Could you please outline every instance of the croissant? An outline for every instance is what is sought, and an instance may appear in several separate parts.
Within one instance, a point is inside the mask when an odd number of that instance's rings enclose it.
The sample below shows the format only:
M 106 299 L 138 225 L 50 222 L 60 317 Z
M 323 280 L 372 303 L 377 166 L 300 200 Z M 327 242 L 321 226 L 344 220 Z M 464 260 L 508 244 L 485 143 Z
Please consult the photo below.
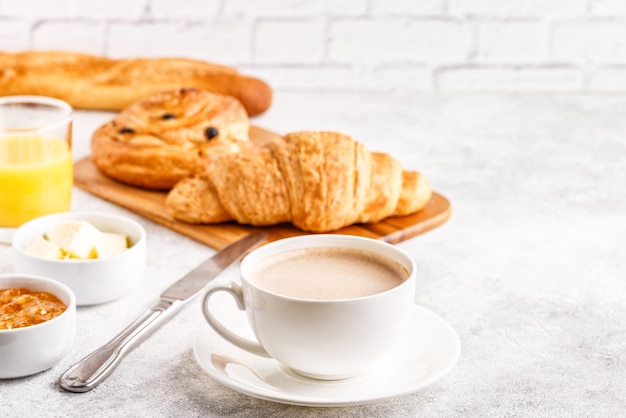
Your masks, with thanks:
M 290 222 L 299 229 L 311 232 L 330 232 L 355 223 L 377 222 L 389 216 L 403 216 L 419 211 L 428 203 L 432 193 L 428 180 L 416 171 L 404 171 L 399 161 L 384 153 L 370 152 L 366 147 L 343 134 L 331 132 L 297 132 L 275 138 L 263 147 L 225 155 L 210 163 L 205 171 L 199 175 L 180 180 L 166 197 L 166 209 L 176 219 L 190 223 L 216 223 L 234 220 L 242 224 L 261 226 Z

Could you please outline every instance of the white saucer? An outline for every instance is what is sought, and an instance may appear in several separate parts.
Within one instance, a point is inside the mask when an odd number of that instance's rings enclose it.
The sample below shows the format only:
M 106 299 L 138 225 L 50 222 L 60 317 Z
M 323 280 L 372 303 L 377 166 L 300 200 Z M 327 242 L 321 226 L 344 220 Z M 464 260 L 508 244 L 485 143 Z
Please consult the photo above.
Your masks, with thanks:
M 274 360 L 257 356 L 234 346 L 217 335 L 208 325 L 204 325 L 196 336 L 193 348 L 196 361 L 213 379 L 230 388 L 253 397 L 287 404 L 307 406 L 344 406 L 371 403 L 414 392 L 431 384 L 442 377 L 453 367 L 460 355 L 460 340 L 454 329 L 443 319 L 422 307 L 415 305 L 407 332 L 401 343 L 373 369 L 367 373 L 353 378 L 336 381 L 322 381 L 310 379 L 297 375 Z M 241 335 L 250 337 L 251 333 L 245 319 L 245 314 L 230 317 L 229 327 Z

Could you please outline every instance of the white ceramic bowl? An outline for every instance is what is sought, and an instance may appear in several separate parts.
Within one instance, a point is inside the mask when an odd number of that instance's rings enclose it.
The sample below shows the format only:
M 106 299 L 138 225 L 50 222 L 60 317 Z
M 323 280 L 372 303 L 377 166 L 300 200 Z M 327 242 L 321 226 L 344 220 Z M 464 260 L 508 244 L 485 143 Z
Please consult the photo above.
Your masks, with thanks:
M 146 232 L 140 224 L 128 218 L 114 214 L 95 212 L 63 212 L 44 216 L 25 223 L 16 230 L 12 240 L 13 254 L 13 269 L 15 273 L 40 275 L 51 278 L 65 284 L 74 292 L 78 306 L 92 305 L 108 302 L 122 297 L 133 291 L 143 277 L 146 261 Z M 120 254 L 100 259 L 76 260 L 58 260 L 41 258 L 28 253 L 24 250 L 25 246 L 38 236 L 42 236 L 51 227 L 60 221 L 81 220 L 88 221 L 101 231 L 120 233 L 129 237 L 130 248 Z
M 48 369 L 68 354 L 73 344 L 76 332 L 76 300 L 72 290 L 63 284 L 51 279 L 39 276 L 14 274 L 2 274 L 0 278 L 0 289 L 24 287 L 34 291 L 43 291 L 51 293 L 58 297 L 68 307 L 63 313 L 47 321 L 34 325 L 12 329 L 0 329 L 0 379 L 21 377 L 31 375 Z

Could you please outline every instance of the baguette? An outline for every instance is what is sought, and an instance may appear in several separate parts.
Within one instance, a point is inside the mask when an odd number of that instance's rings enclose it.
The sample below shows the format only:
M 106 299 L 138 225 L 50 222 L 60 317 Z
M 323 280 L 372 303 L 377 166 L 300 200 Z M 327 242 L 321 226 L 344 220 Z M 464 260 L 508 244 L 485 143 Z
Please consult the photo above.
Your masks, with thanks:
M 121 110 L 135 102 L 157 92 L 175 89 L 193 87 L 211 92 L 236 97 L 242 104 L 250 117 L 264 112 L 271 104 L 272 92 L 269 86 L 261 80 L 243 75 L 233 68 L 190 59 L 176 58 L 159 58 L 115 59 L 79 53 L 56 51 L 27 51 L 14 53 L 0 53 L 0 95 L 39 95 L 55 97 L 65 101 L 76 108 L 106 110 Z

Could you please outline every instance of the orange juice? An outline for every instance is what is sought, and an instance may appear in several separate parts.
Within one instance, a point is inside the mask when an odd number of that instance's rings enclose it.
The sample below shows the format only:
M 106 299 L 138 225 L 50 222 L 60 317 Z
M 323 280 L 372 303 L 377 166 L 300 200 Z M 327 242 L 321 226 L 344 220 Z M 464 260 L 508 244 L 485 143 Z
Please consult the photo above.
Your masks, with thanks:
M 73 166 L 70 148 L 66 141 L 38 136 L 11 136 L 0 138 L 0 226 L 18 226 L 31 219 L 46 214 L 70 210 L 71 198 L 71 192 L 73 181 Z

